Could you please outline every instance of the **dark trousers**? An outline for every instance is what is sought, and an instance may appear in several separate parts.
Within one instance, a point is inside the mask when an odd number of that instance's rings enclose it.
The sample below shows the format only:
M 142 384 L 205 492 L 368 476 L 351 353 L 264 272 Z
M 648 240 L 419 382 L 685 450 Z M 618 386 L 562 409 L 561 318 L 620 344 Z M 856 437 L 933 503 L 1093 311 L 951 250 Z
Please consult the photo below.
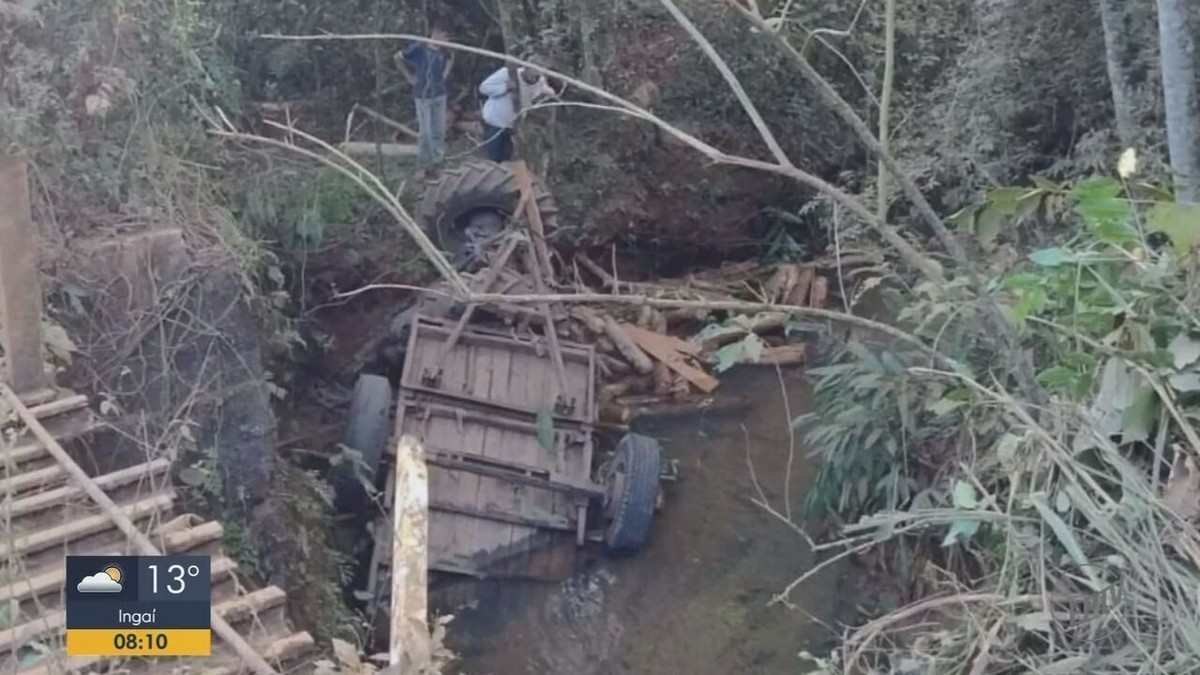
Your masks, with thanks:
M 498 163 L 510 161 L 513 155 L 512 129 L 497 128 L 484 122 L 483 127 L 484 138 L 483 149 L 484 156 L 489 160 Z

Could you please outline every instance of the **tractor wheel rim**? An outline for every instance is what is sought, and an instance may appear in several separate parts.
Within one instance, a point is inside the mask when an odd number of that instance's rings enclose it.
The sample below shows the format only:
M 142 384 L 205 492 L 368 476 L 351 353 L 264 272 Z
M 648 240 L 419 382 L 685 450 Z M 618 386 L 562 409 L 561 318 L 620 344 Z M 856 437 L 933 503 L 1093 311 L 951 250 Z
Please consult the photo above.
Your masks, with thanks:
M 503 226 L 498 229 L 484 225 L 477 225 L 470 221 L 460 230 L 462 243 L 461 250 L 462 261 L 464 265 L 471 266 L 487 262 L 489 251 L 495 249 L 504 231 Z

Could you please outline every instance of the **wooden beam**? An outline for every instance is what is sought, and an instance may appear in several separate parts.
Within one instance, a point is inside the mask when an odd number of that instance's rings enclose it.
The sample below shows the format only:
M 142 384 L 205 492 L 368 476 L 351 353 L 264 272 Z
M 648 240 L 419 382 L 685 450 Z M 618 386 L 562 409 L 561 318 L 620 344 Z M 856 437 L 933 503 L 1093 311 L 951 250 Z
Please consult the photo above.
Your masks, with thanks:
M 500 253 L 483 275 L 481 284 L 477 292 L 484 293 L 490 292 L 503 267 L 504 267 L 515 250 L 519 239 L 510 236 Z M 439 371 L 454 348 L 473 315 L 477 305 L 469 303 L 444 345 L 440 356 L 437 362 L 437 367 Z
M 408 157 L 417 155 L 417 146 L 408 144 L 386 143 L 378 143 L 362 141 L 350 141 L 339 144 L 338 149 L 348 155 L 379 155 L 385 157 Z
M 392 513 L 393 523 L 391 579 L 391 626 L 389 662 L 402 673 L 426 672 L 432 661 L 432 640 L 427 617 L 428 569 L 428 524 L 429 502 L 427 470 L 420 441 L 410 435 L 403 435 L 397 445 L 395 467 L 395 493 Z
M 43 310 L 40 282 L 37 269 L 37 239 L 31 213 L 27 169 L 24 159 L 19 157 L 0 158 L 0 327 L 0 336 L 5 352 L 5 378 L 16 393 L 23 396 L 46 389 L 49 385 L 42 363 L 41 326 Z
M 574 521 L 570 518 L 548 513 L 525 513 L 505 511 L 490 505 L 483 507 L 476 507 L 459 504 L 444 500 L 434 500 L 430 505 L 430 510 L 520 526 L 544 529 L 567 531 L 575 531 Z
M 584 485 L 571 483 L 561 478 L 537 476 L 530 472 L 522 473 L 477 461 L 470 461 L 476 457 L 470 454 L 465 458 L 466 453 L 439 452 L 428 457 L 426 463 L 445 469 L 465 472 L 573 496 L 588 498 L 602 497 L 606 491 L 598 485 Z
M 544 241 L 544 227 L 534 195 L 532 178 L 527 166 L 523 160 L 518 160 L 513 167 L 522 196 L 521 201 L 524 205 L 530 227 L 532 244 L 527 253 L 529 261 L 528 266 L 534 278 L 536 293 L 547 294 L 546 284 L 543 278 L 543 271 L 552 278 L 553 272 Z M 551 354 L 559 382 L 561 395 L 565 397 L 569 393 L 562 351 L 559 344 L 553 312 L 549 303 L 539 303 L 539 309 L 545 317 L 545 334 L 550 345 Z

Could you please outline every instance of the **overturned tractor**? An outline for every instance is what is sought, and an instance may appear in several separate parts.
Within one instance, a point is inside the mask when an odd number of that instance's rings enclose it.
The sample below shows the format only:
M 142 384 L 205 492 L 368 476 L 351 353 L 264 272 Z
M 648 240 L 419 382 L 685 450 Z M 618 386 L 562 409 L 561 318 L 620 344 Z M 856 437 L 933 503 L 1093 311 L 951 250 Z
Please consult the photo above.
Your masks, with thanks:
M 647 541 L 659 499 L 663 464 L 657 440 L 631 433 L 605 443 L 598 435 L 597 354 L 594 345 L 565 341 L 550 310 L 536 318 L 522 334 L 502 324 L 488 322 L 489 308 L 452 307 L 424 300 L 405 311 L 393 325 L 394 338 L 402 339 L 400 374 L 361 374 L 355 388 L 343 443 L 357 452 L 358 463 L 342 465 L 334 479 L 341 508 L 386 514 L 375 522 L 375 548 L 364 597 L 379 599 L 385 590 L 394 524 L 386 509 L 393 503 L 394 477 L 388 466 L 398 438 L 409 435 L 421 441 L 429 474 L 429 569 L 478 577 L 559 579 L 573 572 L 576 549 L 594 541 L 617 553 L 637 551 Z M 552 279 L 552 269 L 529 270 L 549 256 L 538 256 L 526 221 L 536 217 L 544 233 L 560 229 L 553 197 L 539 178 L 522 179 L 523 168 L 472 160 L 445 172 L 428 186 L 417 211 L 431 237 L 484 293 L 508 260 L 525 260 L 524 275 Z
M 487 250 L 505 230 L 516 214 L 522 198 L 520 182 L 515 171 L 508 166 L 483 160 L 471 160 L 443 172 L 427 186 L 418 208 L 418 215 L 431 238 L 459 267 L 468 268 L 480 265 Z M 532 194 L 527 198 L 532 200 L 548 233 L 558 230 L 558 209 L 552 194 L 541 179 L 531 175 Z

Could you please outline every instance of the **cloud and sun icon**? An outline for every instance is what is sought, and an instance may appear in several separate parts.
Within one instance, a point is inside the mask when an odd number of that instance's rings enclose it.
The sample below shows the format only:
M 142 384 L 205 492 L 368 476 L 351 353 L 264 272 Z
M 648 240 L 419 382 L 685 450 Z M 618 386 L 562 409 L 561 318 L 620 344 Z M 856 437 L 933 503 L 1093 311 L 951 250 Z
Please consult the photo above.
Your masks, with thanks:
M 110 563 L 105 566 L 102 571 L 83 578 L 77 585 L 77 591 L 84 593 L 116 593 L 122 590 L 123 571 L 115 564 Z

